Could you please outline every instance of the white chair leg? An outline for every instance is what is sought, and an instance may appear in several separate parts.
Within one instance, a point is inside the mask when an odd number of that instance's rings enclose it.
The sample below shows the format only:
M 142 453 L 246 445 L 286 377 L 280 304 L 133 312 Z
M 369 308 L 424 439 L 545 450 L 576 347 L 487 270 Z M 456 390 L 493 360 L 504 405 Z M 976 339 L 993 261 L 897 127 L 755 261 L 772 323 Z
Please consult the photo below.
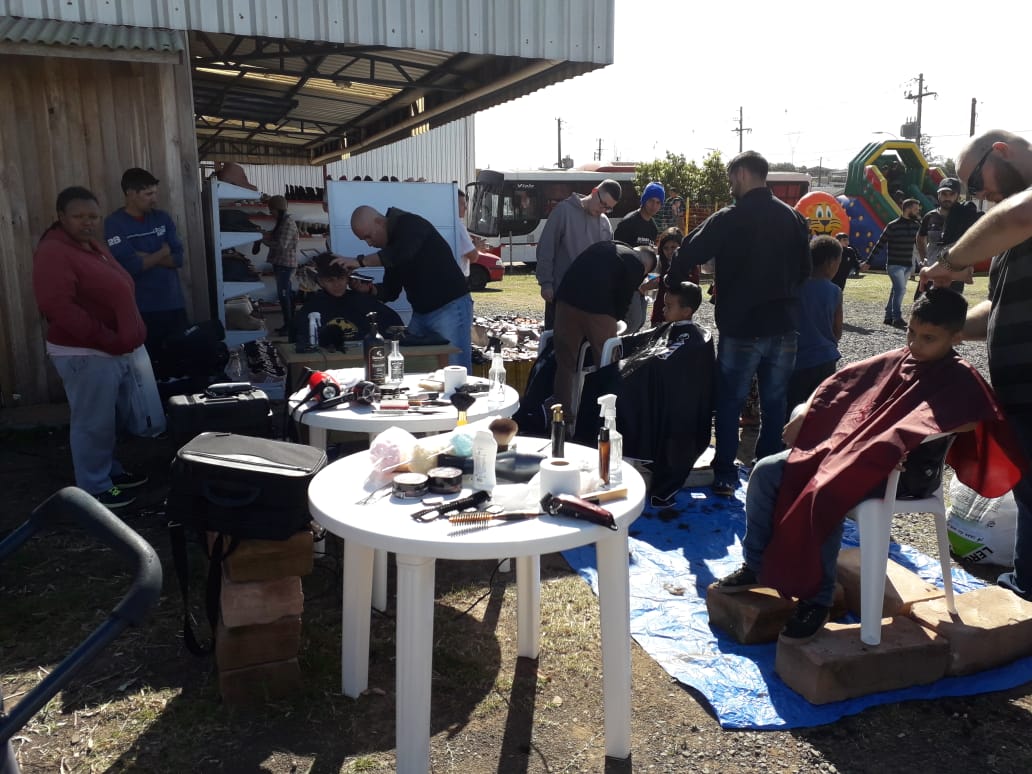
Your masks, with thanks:
M 856 517 L 860 539 L 861 563 L 861 638 L 863 643 L 873 646 L 879 645 L 881 640 L 881 625 L 888 557 L 891 520 L 891 510 L 883 500 L 868 500 L 856 508 Z
M 945 515 L 941 513 L 935 514 L 937 536 L 946 605 L 948 612 L 953 615 L 957 614 L 952 581 L 950 551 L 946 519 Z

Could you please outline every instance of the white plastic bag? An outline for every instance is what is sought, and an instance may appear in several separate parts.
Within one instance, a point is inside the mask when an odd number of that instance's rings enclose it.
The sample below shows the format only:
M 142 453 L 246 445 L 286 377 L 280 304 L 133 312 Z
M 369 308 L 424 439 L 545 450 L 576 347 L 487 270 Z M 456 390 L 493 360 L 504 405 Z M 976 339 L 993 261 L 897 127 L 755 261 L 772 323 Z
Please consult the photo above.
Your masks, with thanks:
M 950 485 L 950 505 L 947 521 L 948 536 L 952 552 L 968 562 L 1013 567 L 1017 510 L 1012 491 L 998 498 L 984 498 L 955 478 Z
M 380 488 L 388 483 L 396 469 L 411 462 L 417 439 L 410 433 L 397 427 L 391 427 L 376 436 L 370 445 L 369 456 L 372 467 L 368 480 L 376 488 Z

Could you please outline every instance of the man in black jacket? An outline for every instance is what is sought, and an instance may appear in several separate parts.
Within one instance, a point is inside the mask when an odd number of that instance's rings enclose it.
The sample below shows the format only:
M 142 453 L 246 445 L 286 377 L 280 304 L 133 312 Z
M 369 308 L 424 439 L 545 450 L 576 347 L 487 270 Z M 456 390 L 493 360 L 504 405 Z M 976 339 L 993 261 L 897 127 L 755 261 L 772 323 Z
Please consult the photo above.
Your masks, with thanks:
M 577 257 L 566 272 L 555 294 L 556 313 L 554 331 L 554 343 L 556 359 L 555 396 L 563 404 L 566 418 L 573 425 L 578 407 L 574 401 L 574 377 L 581 343 L 585 338 L 590 343 L 596 363 L 600 362 L 605 340 L 617 335 L 617 323 L 626 315 L 630 302 L 647 273 L 653 270 L 657 261 L 656 253 L 646 245 L 634 248 L 622 243 L 603 241 L 590 246 Z
M 349 270 L 366 266 L 382 266 L 386 268 L 382 285 L 377 288 L 377 296 L 384 301 L 395 300 L 404 289 L 414 311 L 407 330 L 411 336 L 438 334 L 460 350 L 449 355 L 449 363 L 471 369 L 471 343 L 472 303 L 466 280 L 457 264 L 450 246 L 430 222 L 418 215 L 390 207 L 385 215 L 370 206 L 360 206 L 351 214 L 351 225 L 354 235 L 379 251 L 372 254 L 360 255 L 355 258 L 340 257 L 335 261 Z
M 668 288 L 687 279 L 691 267 L 713 260 L 718 291 L 715 302 L 715 320 L 719 334 L 715 420 L 714 493 L 730 497 L 739 480 L 735 462 L 739 444 L 739 419 L 754 373 L 757 377 L 761 409 L 761 426 L 756 448 L 757 459 L 782 450 L 781 431 L 786 413 L 787 386 L 794 367 L 798 326 L 798 299 L 801 283 L 810 276 L 809 231 L 805 217 L 773 196 L 766 184 L 768 163 L 758 152 L 746 151 L 728 163 L 728 174 L 735 203 L 716 212 L 685 237 L 666 278 Z

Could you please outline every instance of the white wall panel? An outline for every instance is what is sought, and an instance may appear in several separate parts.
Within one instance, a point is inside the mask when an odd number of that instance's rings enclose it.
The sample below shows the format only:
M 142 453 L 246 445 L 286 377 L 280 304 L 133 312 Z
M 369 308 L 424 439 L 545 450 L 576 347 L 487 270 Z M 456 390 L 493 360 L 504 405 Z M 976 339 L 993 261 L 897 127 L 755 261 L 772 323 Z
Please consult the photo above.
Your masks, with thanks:
M 276 38 L 382 45 L 394 47 L 589 62 L 608 64 L 613 61 L 614 0 L 391 0 L 204 0 L 0 0 L 0 13 L 22 17 L 266 36 Z

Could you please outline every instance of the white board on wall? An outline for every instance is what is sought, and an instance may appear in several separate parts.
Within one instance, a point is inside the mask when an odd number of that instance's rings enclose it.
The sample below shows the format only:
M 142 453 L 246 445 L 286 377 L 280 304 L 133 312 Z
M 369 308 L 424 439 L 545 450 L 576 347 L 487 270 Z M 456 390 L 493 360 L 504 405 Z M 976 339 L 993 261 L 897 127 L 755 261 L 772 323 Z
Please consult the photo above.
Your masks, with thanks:
M 327 201 L 331 248 L 335 254 L 351 257 L 376 251 L 354 235 L 350 225 L 351 214 L 358 207 L 364 205 L 370 206 L 385 214 L 391 206 L 416 214 L 428 220 L 441 234 L 454 253 L 456 249 L 458 217 L 457 186 L 453 183 L 412 183 L 327 181 Z M 411 307 L 404 293 L 389 305 L 399 313 L 407 324 L 411 316 Z M 368 272 L 379 282 L 383 272 L 372 267 Z

